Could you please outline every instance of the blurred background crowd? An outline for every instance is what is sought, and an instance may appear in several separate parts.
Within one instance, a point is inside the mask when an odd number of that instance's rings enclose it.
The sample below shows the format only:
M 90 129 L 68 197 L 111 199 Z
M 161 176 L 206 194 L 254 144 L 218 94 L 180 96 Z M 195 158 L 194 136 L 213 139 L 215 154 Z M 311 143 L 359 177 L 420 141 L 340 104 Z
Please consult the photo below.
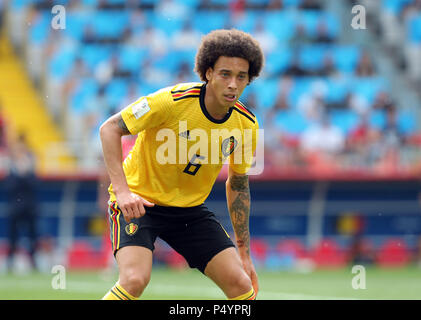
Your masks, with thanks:
M 366 30 L 352 30 L 351 25 L 353 1 L 334 2 L 314 0 L 241 0 L 226 1 L 214 0 L 165 0 L 161 1 L 77 0 L 58 1 L 42 0 L 15 0 L 3 5 L 3 24 L 8 25 L 8 34 L 14 49 L 19 53 L 51 116 L 64 135 L 59 144 L 42 144 L 50 162 L 59 156 L 64 144 L 77 162 L 77 167 L 91 170 L 97 167 L 97 158 L 100 148 L 98 129 L 102 121 L 141 96 L 172 84 L 199 80 L 193 70 L 195 53 L 202 35 L 216 28 L 238 28 L 251 33 L 260 41 L 266 56 L 266 66 L 262 76 L 245 90 L 242 100 L 257 116 L 266 133 L 265 142 L 267 166 L 286 171 L 296 168 L 313 168 L 319 171 L 359 169 L 391 173 L 401 170 L 418 169 L 420 139 L 419 120 L 421 65 L 421 2 L 417 0 L 392 0 L 359 2 L 366 7 Z M 52 29 L 52 7 L 59 3 L 65 7 L 65 29 Z

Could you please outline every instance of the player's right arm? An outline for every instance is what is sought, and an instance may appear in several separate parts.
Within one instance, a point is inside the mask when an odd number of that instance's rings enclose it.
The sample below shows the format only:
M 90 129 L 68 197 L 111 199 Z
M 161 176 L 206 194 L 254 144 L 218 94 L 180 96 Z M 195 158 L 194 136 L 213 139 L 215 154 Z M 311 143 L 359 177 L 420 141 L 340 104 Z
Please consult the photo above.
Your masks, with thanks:
M 123 160 L 121 139 L 123 135 L 127 135 L 131 134 L 126 125 L 120 113 L 117 113 L 105 121 L 100 128 L 100 135 L 102 146 L 105 165 L 110 178 L 117 201 L 127 223 L 134 218 L 139 218 L 145 214 L 144 206 L 152 206 L 155 205 L 142 198 L 138 195 L 131 192 L 127 183 L 122 164 Z

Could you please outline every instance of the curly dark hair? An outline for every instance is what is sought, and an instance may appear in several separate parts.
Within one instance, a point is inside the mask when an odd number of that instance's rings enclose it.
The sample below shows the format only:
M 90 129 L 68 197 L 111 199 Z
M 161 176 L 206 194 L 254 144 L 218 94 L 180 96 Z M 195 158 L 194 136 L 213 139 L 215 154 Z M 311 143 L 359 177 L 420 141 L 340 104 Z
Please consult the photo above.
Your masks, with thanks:
M 210 67 L 213 68 L 217 60 L 221 56 L 243 58 L 249 62 L 249 82 L 250 82 L 259 75 L 264 63 L 264 57 L 263 52 L 258 42 L 249 34 L 236 29 L 223 29 L 213 31 L 203 37 L 195 58 L 195 71 L 199 76 L 201 80 L 207 82 L 206 76 L 206 72 Z

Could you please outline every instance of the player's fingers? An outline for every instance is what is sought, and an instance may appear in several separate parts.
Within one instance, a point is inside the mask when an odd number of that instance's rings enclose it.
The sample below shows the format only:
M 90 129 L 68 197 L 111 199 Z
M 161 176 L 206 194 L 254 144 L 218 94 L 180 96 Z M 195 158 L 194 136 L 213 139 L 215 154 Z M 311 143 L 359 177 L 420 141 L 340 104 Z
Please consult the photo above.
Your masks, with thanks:
M 149 200 L 143 199 L 143 205 L 149 207 L 153 207 L 155 204 L 151 202 L 147 201 Z
M 134 216 L 135 218 L 139 218 L 143 216 L 144 214 L 144 210 L 143 206 L 141 202 L 136 202 L 133 206 L 133 210 Z
M 127 207 L 122 208 L 123 215 L 126 222 L 129 223 L 130 223 L 131 219 L 133 218 L 133 214 L 131 209 L 128 205 Z
M 251 274 L 251 279 L 252 285 L 256 295 L 257 295 L 258 291 L 259 291 L 259 287 L 257 275 L 253 272 Z

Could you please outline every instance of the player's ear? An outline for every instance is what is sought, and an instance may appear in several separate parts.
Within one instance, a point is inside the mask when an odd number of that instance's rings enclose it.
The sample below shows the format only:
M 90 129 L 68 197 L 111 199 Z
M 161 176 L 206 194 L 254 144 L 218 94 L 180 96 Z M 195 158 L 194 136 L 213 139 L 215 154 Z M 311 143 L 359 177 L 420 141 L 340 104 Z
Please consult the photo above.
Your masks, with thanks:
M 209 67 L 206 72 L 205 74 L 207 82 L 208 80 L 209 82 L 212 77 L 213 73 L 213 69 L 210 67 Z

